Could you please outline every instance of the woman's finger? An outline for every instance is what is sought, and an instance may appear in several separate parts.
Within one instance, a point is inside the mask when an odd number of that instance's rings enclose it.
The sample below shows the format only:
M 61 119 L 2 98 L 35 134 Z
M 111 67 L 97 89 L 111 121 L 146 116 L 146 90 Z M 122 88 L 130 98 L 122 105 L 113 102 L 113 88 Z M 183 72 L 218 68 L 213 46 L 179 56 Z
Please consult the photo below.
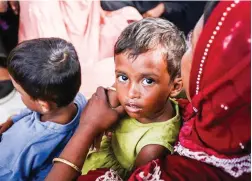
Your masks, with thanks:
M 97 88 L 96 93 L 98 97 L 102 100 L 106 101 L 107 103 L 107 97 L 105 91 L 105 89 L 104 88 L 100 86 L 100 87 Z
M 119 116 L 122 116 L 126 114 L 125 110 L 124 110 L 123 106 L 119 105 L 121 106 L 119 106 L 115 108 L 113 108 L 114 112 L 115 110 Z

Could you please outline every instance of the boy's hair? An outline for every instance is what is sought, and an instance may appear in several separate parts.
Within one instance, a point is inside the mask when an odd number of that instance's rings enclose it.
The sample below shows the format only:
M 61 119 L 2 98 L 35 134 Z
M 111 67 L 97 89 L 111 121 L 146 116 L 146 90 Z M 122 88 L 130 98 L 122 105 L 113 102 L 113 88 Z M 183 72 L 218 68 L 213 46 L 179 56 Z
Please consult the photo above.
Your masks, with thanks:
M 7 64 L 8 69 L 10 74 L 13 78 L 25 91 L 29 96 L 35 100 L 39 99 L 45 101 L 51 101 L 57 104 L 58 107 L 66 106 L 73 101 L 75 97 L 79 90 L 81 83 L 81 72 L 80 65 L 76 51 L 72 44 L 62 39 L 58 38 L 40 38 L 22 42 L 13 49 L 8 57 Z
M 146 18 L 136 22 L 130 24 L 121 34 L 116 42 L 114 50 L 114 54 L 117 55 L 123 53 L 127 53 L 129 58 L 136 59 L 139 55 L 148 51 L 157 49 L 161 48 L 161 49 L 164 53 L 164 57 L 167 62 L 168 68 L 168 72 L 170 76 L 172 81 L 176 78 L 180 76 L 180 65 L 181 59 L 186 50 L 186 41 L 183 32 L 179 31 L 177 27 L 172 23 L 166 20 L 158 18 Z

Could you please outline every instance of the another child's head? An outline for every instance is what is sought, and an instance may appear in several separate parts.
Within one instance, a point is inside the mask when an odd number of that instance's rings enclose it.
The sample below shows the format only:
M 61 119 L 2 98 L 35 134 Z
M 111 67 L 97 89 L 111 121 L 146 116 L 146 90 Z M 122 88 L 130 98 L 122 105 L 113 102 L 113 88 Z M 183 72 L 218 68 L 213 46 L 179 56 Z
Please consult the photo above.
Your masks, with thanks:
M 180 76 L 180 65 L 181 59 L 186 50 L 186 44 L 184 36 L 182 32 L 180 32 L 176 26 L 167 20 L 151 18 L 147 18 L 140 21 L 133 23 L 126 28 L 119 37 L 114 49 L 115 58 L 116 88 L 119 101 L 124 107 L 129 116 L 136 118 L 142 118 L 146 117 L 151 118 L 159 115 L 164 109 L 168 99 L 171 96 L 176 96 L 181 91 L 182 83 Z
M 63 107 L 69 105 L 74 99 L 79 89 L 81 82 L 81 72 L 80 65 L 76 51 L 72 44 L 60 38 L 42 38 L 38 39 L 35 39 L 22 42 L 13 49 L 8 58 L 7 66 L 13 83 L 15 87 L 21 94 L 24 104 L 29 108 L 35 111 L 43 113 L 52 109 Z

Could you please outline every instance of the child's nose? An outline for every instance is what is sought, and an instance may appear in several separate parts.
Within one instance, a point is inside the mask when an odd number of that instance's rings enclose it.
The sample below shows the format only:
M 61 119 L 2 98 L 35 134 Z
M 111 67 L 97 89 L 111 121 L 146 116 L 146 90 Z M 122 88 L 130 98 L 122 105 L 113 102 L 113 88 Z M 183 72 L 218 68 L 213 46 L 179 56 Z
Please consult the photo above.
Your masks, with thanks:
M 131 85 L 128 92 L 128 98 L 133 99 L 135 99 L 140 98 L 140 93 L 139 86 L 136 84 L 131 84 Z

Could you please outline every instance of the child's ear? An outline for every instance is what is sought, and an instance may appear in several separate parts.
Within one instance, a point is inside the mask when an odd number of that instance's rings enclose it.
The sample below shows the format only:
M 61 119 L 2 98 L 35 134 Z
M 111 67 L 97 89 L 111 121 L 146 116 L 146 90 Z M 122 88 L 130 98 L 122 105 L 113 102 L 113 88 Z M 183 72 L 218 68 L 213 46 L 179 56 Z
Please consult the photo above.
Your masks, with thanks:
M 173 82 L 173 86 L 170 93 L 170 97 L 174 97 L 178 96 L 181 91 L 182 91 L 183 87 L 182 78 L 180 77 L 176 78 L 175 78 Z
M 43 112 L 41 113 L 45 113 L 49 112 L 50 108 L 50 104 L 48 102 L 40 100 L 37 100 L 37 102 L 41 111 Z

